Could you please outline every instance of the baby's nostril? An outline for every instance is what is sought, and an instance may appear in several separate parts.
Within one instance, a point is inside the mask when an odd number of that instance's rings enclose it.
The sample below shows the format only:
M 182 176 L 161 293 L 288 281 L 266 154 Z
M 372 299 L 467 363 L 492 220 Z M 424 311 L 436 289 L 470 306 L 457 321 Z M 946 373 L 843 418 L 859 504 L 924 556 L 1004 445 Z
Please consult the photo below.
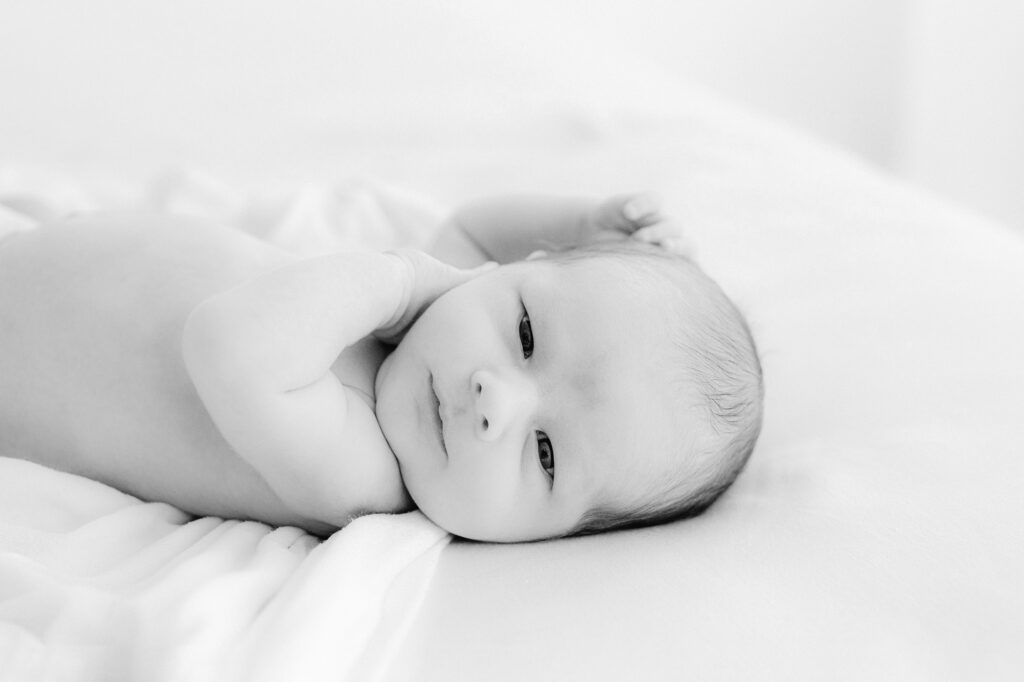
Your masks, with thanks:
M 487 419 L 485 417 L 482 421 L 482 425 L 484 430 L 488 429 L 489 425 L 489 423 Z
M 480 383 L 476 383 L 475 386 L 476 393 L 478 394 L 482 393 L 482 386 Z

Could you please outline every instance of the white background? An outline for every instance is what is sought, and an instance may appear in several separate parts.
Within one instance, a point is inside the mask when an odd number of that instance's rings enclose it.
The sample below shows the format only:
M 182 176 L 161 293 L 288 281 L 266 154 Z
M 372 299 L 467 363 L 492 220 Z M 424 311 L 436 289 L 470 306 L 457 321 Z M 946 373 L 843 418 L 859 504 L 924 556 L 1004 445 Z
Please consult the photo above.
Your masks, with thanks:
M 143 170 L 162 163 L 209 163 L 222 156 L 287 158 L 290 128 L 322 124 L 333 116 L 387 117 L 387 107 L 374 107 L 373 96 L 338 96 L 325 108 L 321 91 L 337 80 L 358 84 L 360 69 L 380 77 L 380 60 L 391 60 L 396 77 L 402 77 L 402 45 L 433 45 L 421 68 L 452 71 L 450 97 L 458 97 L 459 70 L 486 69 L 486 60 L 459 59 L 494 41 L 546 49 L 581 78 L 598 79 L 607 64 L 590 64 L 582 54 L 629 55 L 633 62 L 656 68 L 680 84 L 695 81 L 753 108 L 842 145 L 874 163 L 1024 229 L 1024 4 L 1016 0 L 774 0 L 629 1 L 587 0 L 453 3 L 393 2 L 393 22 L 379 25 L 380 11 L 364 14 L 359 3 L 316 1 L 280 3 L 270 1 L 142 3 L 134 0 L 40 0 L 36 2 L 0 1 L 0 161 L 69 167 L 110 166 Z M 478 35 L 445 35 L 443 13 L 471 14 L 479 27 Z M 390 85 L 365 78 L 363 95 Z M 521 64 L 523 79 L 544 64 Z M 404 97 L 430 96 L 411 89 Z

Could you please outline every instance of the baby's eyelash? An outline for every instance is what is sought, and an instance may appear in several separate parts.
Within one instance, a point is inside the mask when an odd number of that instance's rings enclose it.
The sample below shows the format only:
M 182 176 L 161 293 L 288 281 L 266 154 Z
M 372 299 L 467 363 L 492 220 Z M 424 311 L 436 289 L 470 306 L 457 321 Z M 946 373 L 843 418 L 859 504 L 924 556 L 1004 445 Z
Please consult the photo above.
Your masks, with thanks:
M 553 480 L 555 472 L 555 460 L 552 443 L 546 434 L 541 431 L 536 432 L 538 451 L 538 457 L 541 465 L 547 475 Z
M 528 359 L 533 355 L 534 342 L 532 328 L 528 312 L 526 311 L 524 306 L 522 315 L 519 320 L 518 331 L 520 341 L 523 352 L 524 358 Z

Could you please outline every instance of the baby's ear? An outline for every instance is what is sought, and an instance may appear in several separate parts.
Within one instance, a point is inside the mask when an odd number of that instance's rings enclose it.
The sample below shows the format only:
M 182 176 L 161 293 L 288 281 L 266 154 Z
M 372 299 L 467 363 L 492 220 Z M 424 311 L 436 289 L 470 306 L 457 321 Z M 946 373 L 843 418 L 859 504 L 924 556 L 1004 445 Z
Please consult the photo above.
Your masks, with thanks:
M 537 259 L 546 257 L 548 254 L 545 250 L 535 250 L 527 256 L 525 260 L 529 261 Z

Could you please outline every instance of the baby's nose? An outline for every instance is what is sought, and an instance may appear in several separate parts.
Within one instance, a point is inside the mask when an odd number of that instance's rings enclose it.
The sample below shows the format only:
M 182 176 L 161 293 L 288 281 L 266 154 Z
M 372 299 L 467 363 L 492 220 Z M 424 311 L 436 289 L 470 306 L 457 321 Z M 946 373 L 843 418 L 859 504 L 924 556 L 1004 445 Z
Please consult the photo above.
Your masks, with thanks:
M 493 442 L 500 439 L 526 416 L 531 412 L 536 401 L 534 392 L 526 378 L 518 375 L 513 371 L 499 371 L 482 369 L 473 373 L 470 378 L 472 395 L 473 413 L 475 420 L 474 429 L 477 436 L 484 441 Z

